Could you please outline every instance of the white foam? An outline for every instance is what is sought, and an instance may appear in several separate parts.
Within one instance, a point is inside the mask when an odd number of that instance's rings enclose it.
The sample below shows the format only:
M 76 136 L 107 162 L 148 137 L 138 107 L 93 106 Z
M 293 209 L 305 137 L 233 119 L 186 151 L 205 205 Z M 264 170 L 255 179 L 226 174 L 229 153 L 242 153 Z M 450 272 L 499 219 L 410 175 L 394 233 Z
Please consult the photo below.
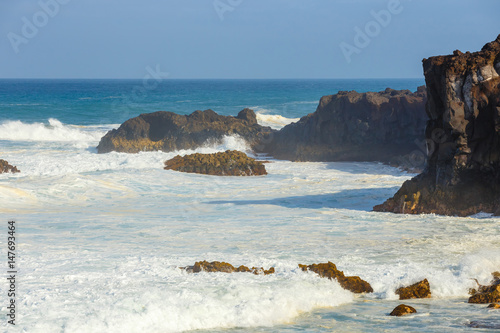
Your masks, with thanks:
M 258 123 L 263 126 L 268 126 L 274 129 L 278 129 L 278 130 L 287 125 L 291 123 L 296 122 L 300 120 L 300 118 L 287 118 L 281 115 L 270 114 L 266 114 L 264 110 L 256 111 L 256 115 Z
M 0 140 L 21 141 L 66 142 L 98 142 L 110 126 L 90 126 L 88 127 L 62 124 L 58 119 L 48 119 L 48 124 L 38 123 L 24 123 L 20 121 L 7 121 L 0 124 Z
M 313 273 L 303 273 L 299 268 L 279 270 L 274 275 L 262 276 L 245 273 L 209 273 L 189 274 L 167 263 L 164 259 L 151 256 L 143 258 L 129 257 L 116 262 L 111 258 L 103 258 L 98 254 L 82 254 L 85 260 L 94 260 L 115 268 L 91 272 L 74 269 L 80 264 L 80 259 L 74 259 L 69 255 L 62 254 L 66 264 L 62 266 L 32 262 L 24 264 L 37 273 L 25 272 L 23 282 L 31 286 L 29 293 L 22 293 L 19 300 L 26 312 L 32 313 L 30 318 L 43 318 L 43 320 L 24 320 L 21 326 L 29 332 L 58 331 L 63 326 L 66 332 L 180 332 L 189 330 L 204 329 L 269 326 L 288 323 L 299 315 L 321 307 L 333 307 L 353 301 L 353 294 L 341 288 L 336 282 L 321 278 Z M 57 272 L 51 279 L 52 288 L 34 284 L 38 275 L 52 275 Z

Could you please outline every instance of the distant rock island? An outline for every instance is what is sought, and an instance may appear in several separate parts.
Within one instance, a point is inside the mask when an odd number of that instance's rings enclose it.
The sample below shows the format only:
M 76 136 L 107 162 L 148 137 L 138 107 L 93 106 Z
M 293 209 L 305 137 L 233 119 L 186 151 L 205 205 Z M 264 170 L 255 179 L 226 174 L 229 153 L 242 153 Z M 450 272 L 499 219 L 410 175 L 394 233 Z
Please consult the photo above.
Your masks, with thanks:
M 429 118 L 426 129 L 426 140 L 429 153 L 427 165 L 423 173 L 404 183 L 397 193 L 383 204 L 373 207 L 375 211 L 418 214 L 425 213 L 465 216 L 481 212 L 500 214 L 500 34 L 496 40 L 485 45 L 481 51 L 475 53 L 455 51 L 453 55 L 432 57 L 423 61 L 423 65 L 428 94 L 426 110 Z
M 299 122 L 290 124 L 273 134 L 272 140 L 264 147 L 264 151 L 277 158 L 295 161 L 377 161 L 404 165 L 406 156 L 419 148 L 416 142 L 423 141 L 425 125 L 427 120 L 425 110 L 426 96 L 425 87 L 419 87 L 415 94 L 407 90 L 394 90 L 389 88 L 381 92 L 358 93 L 354 91 L 347 92 L 342 91 L 334 95 L 322 97 L 316 111 L 301 118 Z M 417 166 L 423 167 L 425 155 L 420 151 L 420 159 Z
M 203 154 L 197 153 L 184 156 L 178 155 L 171 159 L 166 161 L 164 169 L 169 170 L 181 171 L 182 172 L 224 176 L 251 176 L 266 175 L 267 173 L 263 163 L 247 156 L 244 152 L 234 151 L 228 151 L 211 154 Z

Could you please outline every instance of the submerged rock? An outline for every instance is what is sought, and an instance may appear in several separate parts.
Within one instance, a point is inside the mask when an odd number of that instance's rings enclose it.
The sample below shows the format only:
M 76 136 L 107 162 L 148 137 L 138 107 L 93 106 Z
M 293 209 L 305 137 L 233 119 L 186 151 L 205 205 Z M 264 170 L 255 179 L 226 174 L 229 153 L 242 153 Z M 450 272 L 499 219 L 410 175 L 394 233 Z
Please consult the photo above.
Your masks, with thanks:
M 229 151 L 210 154 L 203 154 L 197 153 L 189 155 L 183 156 L 178 155 L 171 159 L 165 162 L 165 169 L 191 173 L 195 173 L 224 176 L 249 176 L 266 175 L 267 173 L 263 163 L 247 156 L 241 151 Z
M 477 290 L 472 291 L 473 295 L 469 298 L 468 303 L 484 304 L 491 303 L 496 303 L 500 302 L 500 274 L 497 272 L 493 273 L 493 279 L 490 284 L 491 285 L 485 286 L 479 285 Z
M 9 164 L 6 160 L 0 159 L 0 174 L 3 173 L 18 173 L 20 172 L 17 168 L 16 166 L 13 166 Z
M 398 288 L 395 292 L 399 297 L 400 300 L 418 298 L 431 298 L 431 292 L 429 283 L 427 279 L 421 281 L 407 287 Z
M 217 141 L 228 135 L 238 135 L 247 141 L 251 146 L 255 145 L 265 136 L 272 132 L 271 128 L 258 125 L 254 110 L 244 109 L 236 117 L 219 115 L 212 110 L 196 111 L 189 115 L 179 115 L 172 112 L 160 111 L 141 115 L 126 121 L 117 129 L 110 130 L 101 140 L 97 148 L 99 154 L 114 151 L 132 153 L 143 151 L 154 151 L 159 150 L 167 152 L 183 149 L 194 149 L 203 145 L 209 141 Z
M 417 312 L 416 309 L 410 306 L 403 304 L 399 305 L 390 313 L 390 316 L 402 316 L 412 314 Z
M 330 279 L 334 279 L 338 281 L 341 287 L 354 293 L 362 293 L 366 292 L 370 293 L 373 292 L 373 289 L 369 283 L 363 280 L 358 276 L 350 276 L 346 277 L 343 272 L 338 270 L 335 264 L 329 262 L 327 263 L 322 263 L 318 264 L 306 265 L 299 264 L 299 267 L 304 271 L 312 271 L 323 277 Z
M 266 275 L 275 273 L 274 267 L 272 267 L 267 270 L 261 267 L 259 268 L 255 267 L 249 268 L 242 265 L 237 268 L 230 264 L 225 262 L 213 261 L 214 262 L 203 261 L 199 261 L 192 266 L 180 267 L 190 273 L 209 272 L 221 272 L 225 273 L 246 272 L 252 273 L 258 275 L 262 274 Z
M 424 139 L 424 131 L 427 118 L 425 112 L 426 95 L 425 87 L 419 87 L 415 94 L 407 90 L 395 90 L 388 88 L 384 91 L 362 93 L 342 91 L 334 95 L 322 97 L 316 111 L 313 113 L 301 118 L 299 122 L 287 125 L 278 132 L 274 133 L 262 149 L 276 158 L 297 161 L 372 161 L 391 162 L 399 166 L 416 167 L 423 167 L 425 159 L 425 146 L 420 147 Z
M 426 109 L 429 119 L 426 129 L 426 137 L 428 153 L 428 163 L 423 173 L 404 183 L 398 192 L 383 204 L 374 207 L 375 211 L 416 214 L 425 213 L 465 216 L 483 212 L 500 214 L 500 34 L 496 40 L 484 46 L 481 51 L 475 53 L 455 51 L 453 55 L 432 57 L 423 61 L 423 65 L 428 95 Z

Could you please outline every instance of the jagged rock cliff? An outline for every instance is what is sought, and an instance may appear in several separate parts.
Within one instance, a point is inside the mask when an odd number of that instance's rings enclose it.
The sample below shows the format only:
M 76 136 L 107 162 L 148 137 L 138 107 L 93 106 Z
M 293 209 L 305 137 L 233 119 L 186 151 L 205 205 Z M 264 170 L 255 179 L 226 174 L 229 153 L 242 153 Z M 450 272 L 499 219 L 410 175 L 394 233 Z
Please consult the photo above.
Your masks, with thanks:
M 243 109 L 236 117 L 219 115 L 212 110 L 196 111 L 189 115 L 180 115 L 170 112 L 160 111 L 141 115 L 126 121 L 117 129 L 109 131 L 101 140 L 97 148 L 99 153 L 106 153 L 112 151 L 132 153 L 160 150 L 167 152 L 183 149 L 193 149 L 201 146 L 209 140 L 219 140 L 226 135 L 240 135 L 252 145 L 256 144 L 265 136 L 272 132 L 272 128 L 260 126 L 257 122 L 255 112 L 249 109 Z
M 453 55 L 432 57 L 422 60 L 427 87 L 428 97 L 426 108 L 429 119 L 426 130 L 426 137 L 428 152 L 428 163 L 423 173 L 404 183 L 395 196 L 381 205 L 374 207 L 375 211 L 386 211 L 398 213 L 430 213 L 465 216 L 481 212 L 496 212 L 500 206 L 500 34 L 496 40 L 485 45 L 481 51 L 475 53 L 455 51 Z
M 297 161 L 370 161 L 393 162 L 399 165 L 405 164 L 401 157 L 410 154 L 419 148 L 417 143 L 423 141 L 426 120 L 425 107 L 426 98 L 425 87 L 419 87 L 418 91 L 413 93 L 408 90 L 397 91 L 389 88 L 381 92 L 358 93 L 353 91 L 322 97 L 316 112 L 301 118 L 299 122 L 288 125 L 271 136 L 263 150 L 276 158 Z M 419 165 L 407 165 L 411 167 L 423 166 L 424 159 L 420 158 Z M 418 153 L 424 157 L 423 152 Z

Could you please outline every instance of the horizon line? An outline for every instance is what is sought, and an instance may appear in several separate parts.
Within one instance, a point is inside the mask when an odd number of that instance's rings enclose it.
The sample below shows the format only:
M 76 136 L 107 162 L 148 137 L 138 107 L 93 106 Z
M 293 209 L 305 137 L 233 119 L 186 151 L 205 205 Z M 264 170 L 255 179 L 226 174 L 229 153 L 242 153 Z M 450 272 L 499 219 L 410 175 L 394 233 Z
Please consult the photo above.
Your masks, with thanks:
M 421 77 L 406 77 L 402 78 L 396 77 L 374 77 L 352 78 L 163 78 L 162 81 L 172 80 L 402 80 L 409 79 L 407 80 L 418 79 L 425 79 L 423 76 Z M 0 80 L 143 80 L 143 78 L 68 78 L 32 78 L 24 77 L 22 78 L 0 78 Z

